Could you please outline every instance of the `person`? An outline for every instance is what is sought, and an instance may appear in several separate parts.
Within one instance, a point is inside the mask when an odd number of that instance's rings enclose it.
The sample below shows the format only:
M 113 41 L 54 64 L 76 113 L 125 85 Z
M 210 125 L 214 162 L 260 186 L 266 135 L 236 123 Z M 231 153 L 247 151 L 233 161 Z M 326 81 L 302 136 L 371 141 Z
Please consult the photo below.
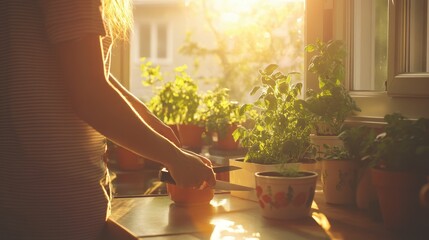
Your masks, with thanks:
M 130 9 L 131 4 L 121 0 L 4 0 L 0 12 L 0 52 L 1 56 L 0 75 L 0 219 L 0 239 L 99 239 L 109 215 L 108 170 L 103 159 L 106 148 L 106 138 L 144 157 L 160 163 L 167 167 L 178 185 L 188 187 L 211 186 L 215 184 L 215 177 L 209 160 L 199 155 L 183 151 L 177 138 L 171 129 L 152 114 L 147 107 L 118 83 L 109 71 L 110 47 L 105 44 L 111 42 L 129 29 Z

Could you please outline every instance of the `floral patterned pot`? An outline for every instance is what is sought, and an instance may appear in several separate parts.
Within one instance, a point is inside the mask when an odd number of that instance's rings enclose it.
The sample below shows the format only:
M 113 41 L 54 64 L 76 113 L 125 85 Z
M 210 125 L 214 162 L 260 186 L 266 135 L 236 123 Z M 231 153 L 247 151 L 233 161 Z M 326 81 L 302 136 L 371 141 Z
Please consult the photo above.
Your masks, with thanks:
M 303 218 L 309 216 L 314 196 L 318 174 L 316 172 L 304 171 L 299 171 L 304 175 L 299 177 L 286 177 L 282 176 L 277 172 L 259 172 L 255 173 L 256 193 L 260 207 L 262 216 L 272 219 L 280 219 L 282 220 Z
M 356 197 L 357 175 L 358 167 L 356 162 L 345 160 L 322 160 L 322 170 L 321 177 L 325 199 L 327 203 L 347 205 L 356 205 Z

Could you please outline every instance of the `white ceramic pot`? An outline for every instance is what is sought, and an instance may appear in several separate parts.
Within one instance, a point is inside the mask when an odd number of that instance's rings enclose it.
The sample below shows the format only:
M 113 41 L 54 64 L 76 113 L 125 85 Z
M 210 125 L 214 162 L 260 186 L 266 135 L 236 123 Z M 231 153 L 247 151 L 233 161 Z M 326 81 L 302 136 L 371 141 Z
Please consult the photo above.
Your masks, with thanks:
M 280 175 L 276 175 L 277 172 L 259 172 L 255 173 L 256 191 L 256 195 L 259 203 L 262 216 L 272 219 L 282 219 L 280 220 L 295 219 L 308 217 L 310 214 L 311 207 L 314 197 L 318 173 L 307 171 L 300 171 L 305 175 L 301 177 L 285 177 Z
M 357 174 L 358 168 L 356 163 L 352 161 L 344 160 L 322 160 L 322 170 L 321 177 L 325 199 L 327 203 L 350 205 L 354 205 L 356 201 L 356 196 Z
M 310 142 L 316 146 L 317 150 L 317 156 L 321 158 L 325 157 L 324 156 L 325 151 L 326 151 L 324 146 L 325 144 L 331 147 L 334 146 L 343 146 L 343 143 L 341 139 L 340 140 L 338 136 L 319 136 L 314 134 L 310 134 Z
M 237 184 L 245 186 L 252 188 L 255 188 L 255 172 L 272 171 L 277 171 L 281 165 L 273 164 L 268 165 L 266 164 L 262 164 L 247 162 L 243 162 L 244 158 L 234 158 L 229 160 L 229 166 L 236 166 L 242 169 L 231 171 L 229 173 L 229 178 L 231 183 Z M 237 197 L 244 199 L 253 201 L 257 201 L 255 190 L 250 191 L 231 191 L 231 195 Z M 293 163 L 288 165 L 300 166 L 298 163 Z

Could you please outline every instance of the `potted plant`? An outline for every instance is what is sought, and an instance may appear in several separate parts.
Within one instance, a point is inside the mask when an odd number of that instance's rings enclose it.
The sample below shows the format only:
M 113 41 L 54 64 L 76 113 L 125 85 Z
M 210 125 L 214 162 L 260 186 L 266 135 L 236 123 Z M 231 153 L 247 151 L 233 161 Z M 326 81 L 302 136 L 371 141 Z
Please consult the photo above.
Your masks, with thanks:
M 183 147 L 196 152 L 200 151 L 203 144 L 202 137 L 204 130 L 204 124 L 201 122 L 199 109 L 201 102 L 201 97 L 198 91 L 198 87 L 194 80 L 186 72 L 187 67 L 186 65 L 175 68 L 175 75 L 173 81 L 163 82 L 161 86 L 155 90 L 155 94 L 150 100 L 147 107 L 160 119 L 171 126 L 177 125 L 177 131 Z M 158 81 L 163 81 L 159 74 L 159 68 L 155 68 L 151 67 L 146 64 L 144 69 L 146 69 L 144 76 L 148 75 L 143 83 L 153 85 Z
M 357 174 L 358 168 L 358 162 L 354 161 L 354 159 L 350 157 L 346 149 L 342 146 L 326 146 L 324 158 L 321 162 L 321 179 L 325 201 L 328 203 L 336 204 L 351 205 L 355 205 L 356 195 Z
M 384 132 L 378 135 L 371 152 L 370 157 L 374 164 L 371 172 L 374 185 L 377 191 L 382 216 L 385 226 L 390 229 L 405 231 L 412 230 L 423 226 L 427 227 L 429 223 L 427 213 L 419 204 L 419 191 L 426 182 L 429 175 L 429 119 L 423 118 L 416 120 L 411 120 L 398 113 L 385 115 L 385 120 L 387 124 Z
M 312 146 L 309 141 L 310 121 L 309 115 L 297 100 L 302 87 L 301 83 L 292 84 L 291 74 L 286 75 L 276 70 L 279 66 L 272 64 L 261 71 L 259 77 L 262 84 L 252 90 L 252 94 L 260 90 L 261 94 L 257 101 L 249 106 L 256 108 L 259 113 L 254 120 L 255 124 L 252 128 L 239 128 L 234 133 L 235 139 L 240 139 L 243 146 L 248 149 L 244 161 L 266 166 L 275 164 L 276 168 L 266 171 L 257 171 L 254 175 L 254 182 L 256 189 L 256 196 L 261 208 L 262 215 L 267 218 L 284 219 L 298 218 L 308 216 L 313 198 L 317 179 L 317 173 L 308 171 L 300 171 L 298 163 L 312 152 Z
M 202 114 L 205 125 L 207 136 L 207 141 L 216 149 L 228 151 L 238 150 L 239 146 L 239 142 L 234 139 L 232 134 L 237 128 L 241 124 L 246 120 L 245 116 L 240 109 L 238 102 L 230 100 L 229 89 L 217 87 L 213 91 L 209 90 L 203 97 L 203 107 Z
M 306 99 L 302 101 L 304 106 L 312 113 L 314 132 L 311 136 L 311 141 L 319 147 L 319 153 L 323 158 L 324 145 L 332 146 L 335 145 L 341 145 L 341 141 L 338 139 L 338 135 L 341 131 L 345 120 L 355 112 L 360 110 L 343 85 L 345 77 L 344 59 L 346 55 L 346 52 L 342 42 L 338 40 L 332 40 L 326 43 L 318 41 L 314 44 L 310 44 L 306 46 L 305 50 L 310 53 L 316 53 L 311 59 L 308 68 L 309 72 L 316 74 L 318 77 L 320 91 L 316 91 L 309 89 L 306 93 Z
M 359 207 L 374 199 L 370 199 L 370 186 L 360 185 L 364 173 L 369 162 L 362 160 L 364 157 L 367 150 L 371 145 L 375 136 L 374 132 L 366 126 L 360 126 L 358 127 L 350 127 L 344 130 L 339 136 L 339 139 L 344 143 L 340 146 L 325 146 L 326 150 L 324 157 L 321 161 L 322 165 L 321 177 L 325 199 L 327 203 L 351 205 L 359 203 Z M 359 184 L 359 196 L 357 193 L 357 188 Z M 366 193 L 368 198 L 363 199 Z M 366 186 L 368 190 L 364 190 Z

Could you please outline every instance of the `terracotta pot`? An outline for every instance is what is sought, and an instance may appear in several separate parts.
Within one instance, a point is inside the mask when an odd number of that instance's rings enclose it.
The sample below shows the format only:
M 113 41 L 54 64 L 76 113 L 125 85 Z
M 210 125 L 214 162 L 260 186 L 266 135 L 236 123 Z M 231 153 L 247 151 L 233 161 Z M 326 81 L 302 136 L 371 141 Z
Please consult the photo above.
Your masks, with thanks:
M 203 144 L 203 140 L 202 135 L 205 131 L 204 127 L 199 126 L 191 124 L 179 124 L 178 126 L 178 130 L 182 147 L 196 152 L 200 152 L 202 148 Z
M 139 170 L 145 167 L 145 158 L 142 157 L 120 146 L 116 146 L 115 151 L 116 160 L 119 168 L 122 170 L 128 171 Z
M 372 181 L 370 168 L 364 168 L 364 169 L 360 171 L 360 173 L 358 177 L 358 180 L 356 192 L 356 204 L 359 209 L 366 210 L 370 210 L 370 209 L 378 204 L 377 194 L 373 184 Z
M 427 176 L 427 183 L 421 188 L 420 193 L 420 203 L 424 208 L 429 209 L 429 176 Z
M 216 147 L 221 150 L 235 150 L 239 148 L 239 143 L 238 141 L 236 142 L 233 137 L 232 134 L 237 128 L 237 125 L 233 125 L 229 126 L 225 136 L 221 137 L 218 133 L 217 136 L 217 142 Z
M 403 231 L 412 230 L 421 227 L 423 223 L 427 224 L 428 220 L 427 216 L 424 216 L 424 210 L 419 204 L 419 192 L 425 182 L 425 177 L 419 175 L 406 172 L 401 172 L 384 170 L 377 168 L 371 168 L 371 174 L 372 180 L 377 192 L 382 216 L 385 226 L 389 229 Z
M 314 197 L 317 179 L 317 173 L 313 172 L 302 171 L 305 175 L 301 177 L 285 177 L 276 172 L 255 172 L 256 192 L 262 216 L 268 218 L 285 220 L 286 219 L 295 219 L 308 217 L 310 213 L 311 207 Z
M 201 190 L 190 188 L 185 188 L 177 186 L 173 184 L 166 183 L 168 193 L 172 201 L 174 201 L 177 206 L 187 207 L 190 206 L 195 206 L 208 205 L 214 196 L 214 191 L 212 188 L 208 188 Z
M 322 160 L 322 168 L 321 177 L 325 199 L 326 203 L 349 205 L 354 205 L 356 200 L 357 169 L 357 165 L 355 162 L 346 160 Z

